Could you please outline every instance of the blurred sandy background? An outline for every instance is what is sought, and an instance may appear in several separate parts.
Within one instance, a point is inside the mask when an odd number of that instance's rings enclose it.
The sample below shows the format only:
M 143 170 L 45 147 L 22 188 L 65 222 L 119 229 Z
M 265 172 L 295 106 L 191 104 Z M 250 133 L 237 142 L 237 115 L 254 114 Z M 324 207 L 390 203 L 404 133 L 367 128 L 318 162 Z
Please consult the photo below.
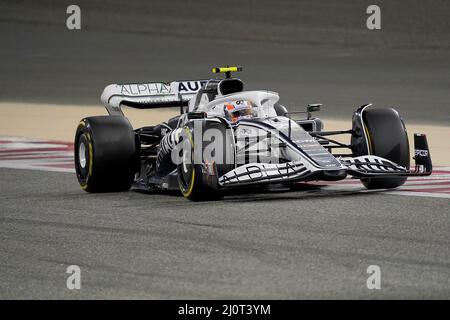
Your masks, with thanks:
M 439 0 L 425 1 L 376 1 L 381 8 L 381 30 L 371 31 L 366 28 L 366 9 L 373 1 L 266 1 L 121 1 L 16 1 L 2 0 L 0 4 L 0 39 L 3 45 L 0 51 L 0 134 L 70 140 L 80 117 L 106 113 L 101 107 L 99 99 L 102 89 L 110 83 L 211 78 L 210 67 L 223 64 L 238 64 L 244 66 L 244 72 L 238 75 L 244 80 L 247 89 L 271 89 L 280 93 L 282 103 L 297 111 L 312 101 L 325 104 L 319 116 L 327 120 L 329 129 L 349 123 L 352 112 L 361 104 L 371 102 L 380 106 L 396 107 L 403 116 L 411 133 L 415 131 L 428 133 L 433 157 L 448 164 L 450 106 L 450 1 Z M 157 123 L 175 114 L 177 110 L 138 111 L 126 110 L 134 126 Z M 82 30 L 69 32 L 66 27 L 66 7 L 71 4 L 80 5 Z

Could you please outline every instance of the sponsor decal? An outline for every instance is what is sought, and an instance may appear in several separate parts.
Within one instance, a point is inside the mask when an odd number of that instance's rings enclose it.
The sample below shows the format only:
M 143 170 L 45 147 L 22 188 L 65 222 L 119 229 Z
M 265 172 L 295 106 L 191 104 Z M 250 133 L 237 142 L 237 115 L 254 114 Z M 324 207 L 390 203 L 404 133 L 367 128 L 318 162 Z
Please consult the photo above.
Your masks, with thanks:
M 141 95 L 153 95 L 166 94 L 170 94 L 170 86 L 164 83 L 149 83 L 147 84 L 128 84 L 120 85 L 120 90 L 121 94 L 126 95 L 140 96 Z
M 160 82 L 150 83 L 129 84 L 125 84 L 119 85 L 121 95 L 136 96 L 167 95 L 174 94 L 178 93 L 183 94 L 195 93 L 199 91 L 202 86 L 208 81 L 187 81 L 167 83 Z
M 182 94 L 185 93 L 194 93 L 198 91 L 201 87 L 207 83 L 207 81 L 203 80 L 205 81 L 190 81 L 178 82 L 178 92 Z
M 428 150 L 415 149 L 415 156 L 428 157 L 429 155 L 429 154 Z

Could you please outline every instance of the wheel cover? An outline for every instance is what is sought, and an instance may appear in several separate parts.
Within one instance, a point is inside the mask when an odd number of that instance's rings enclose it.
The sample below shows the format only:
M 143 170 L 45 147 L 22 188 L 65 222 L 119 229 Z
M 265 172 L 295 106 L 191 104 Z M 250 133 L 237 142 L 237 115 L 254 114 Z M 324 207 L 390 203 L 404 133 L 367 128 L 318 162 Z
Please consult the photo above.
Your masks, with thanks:
M 188 163 L 188 154 L 191 150 L 184 150 L 183 153 L 182 163 L 180 167 L 179 166 L 180 176 L 180 184 L 183 194 L 185 193 L 189 193 L 192 188 L 195 176 L 194 167 L 192 164 Z
M 183 140 L 187 142 L 187 143 L 183 145 L 183 152 L 182 156 L 181 163 L 178 167 L 179 185 L 180 189 L 182 193 L 185 197 L 189 197 L 194 189 L 195 177 L 195 167 L 192 162 L 193 150 L 193 141 L 192 136 L 188 129 L 184 130 Z
M 76 147 L 76 152 L 75 157 L 77 176 L 81 179 L 80 183 L 85 184 L 88 178 L 91 174 L 92 166 L 92 148 L 89 137 L 85 132 L 79 136 L 78 143 Z
M 83 141 L 81 141 L 80 140 L 78 153 L 79 157 L 79 163 L 82 169 L 83 167 L 83 170 L 86 166 L 87 161 L 86 158 L 86 149 L 87 149 Z

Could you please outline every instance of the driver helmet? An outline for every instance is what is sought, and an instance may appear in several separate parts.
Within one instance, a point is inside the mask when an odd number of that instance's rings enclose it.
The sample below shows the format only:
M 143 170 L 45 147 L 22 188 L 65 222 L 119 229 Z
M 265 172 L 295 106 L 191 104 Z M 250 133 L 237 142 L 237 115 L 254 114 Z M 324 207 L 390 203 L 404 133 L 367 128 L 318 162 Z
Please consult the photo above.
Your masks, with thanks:
M 252 103 L 246 100 L 239 100 L 237 101 L 231 102 L 224 105 L 225 114 L 228 119 L 232 122 L 234 123 L 242 119 L 249 119 L 253 117 L 254 113 Z

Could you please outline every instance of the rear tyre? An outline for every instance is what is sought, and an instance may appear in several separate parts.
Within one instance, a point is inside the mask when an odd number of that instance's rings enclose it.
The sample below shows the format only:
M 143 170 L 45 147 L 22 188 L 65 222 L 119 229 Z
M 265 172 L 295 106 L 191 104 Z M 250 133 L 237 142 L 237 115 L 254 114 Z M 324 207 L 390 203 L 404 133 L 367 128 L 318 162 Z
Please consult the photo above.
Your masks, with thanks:
M 124 191 L 129 189 L 134 179 L 134 175 L 139 169 L 138 144 L 132 127 L 128 120 L 121 116 L 97 116 L 95 117 L 89 117 L 81 120 L 76 131 L 74 149 L 75 167 L 77 176 L 79 183 L 83 190 L 93 193 L 98 192 L 105 192 Z
M 356 139 L 352 135 L 352 150 L 358 150 L 356 156 L 368 154 L 375 155 L 387 159 L 408 169 L 410 165 L 410 156 L 409 143 L 406 129 L 402 120 L 397 111 L 391 108 L 377 108 L 371 109 L 369 108 L 362 113 L 363 123 L 363 129 L 367 137 L 368 146 L 364 148 L 355 145 Z M 388 189 L 395 188 L 404 184 L 408 177 L 391 177 L 387 178 L 368 178 L 360 180 L 367 189 Z

